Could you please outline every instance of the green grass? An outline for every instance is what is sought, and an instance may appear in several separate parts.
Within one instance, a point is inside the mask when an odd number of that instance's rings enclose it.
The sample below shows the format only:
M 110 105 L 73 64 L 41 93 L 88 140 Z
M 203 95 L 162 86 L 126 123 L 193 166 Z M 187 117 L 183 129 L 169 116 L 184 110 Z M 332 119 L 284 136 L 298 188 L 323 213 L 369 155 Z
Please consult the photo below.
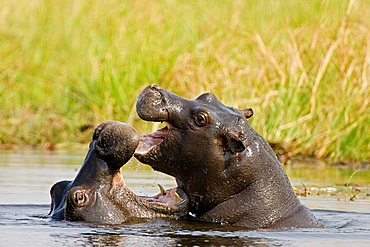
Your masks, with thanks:
M 256 113 L 250 124 L 269 141 L 285 143 L 293 152 L 334 160 L 370 160 L 370 137 L 368 129 L 370 125 L 369 101 L 370 97 L 370 2 L 365 0 L 350 1 L 322 0 L 303 1 L 299 0 L 227 1 L 113 1 L 40 1 L 4 1 L 0 0 L 0 144 L 29 144 L 39 146 L 51 143 L 64 144 L 85 143 L 89 141 L 93 126 L 108 119 L 117 119 L 133 125 L 142 133 L 154 127 L 137 119 L 134 105 L 140 89 L 153 82 L 185 97 L 193 98 L 205 91 L 213 91 L 224 103 L 237 107 L 252 107 Z

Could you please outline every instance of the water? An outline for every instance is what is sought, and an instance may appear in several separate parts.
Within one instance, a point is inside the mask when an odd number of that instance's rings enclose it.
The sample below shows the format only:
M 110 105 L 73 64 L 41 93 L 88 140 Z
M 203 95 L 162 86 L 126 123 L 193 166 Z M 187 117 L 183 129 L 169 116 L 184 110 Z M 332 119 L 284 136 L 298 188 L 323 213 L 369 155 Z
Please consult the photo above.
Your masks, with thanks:
M 370 246 L 370 202 L 368 198 L 367 174 L 352 178 L 360 188 L 364 198 L 353 201 L 346 200 L 346 196 L 312 196 L 300 198 L 303 203 L 312 209 L 317 218 L 327 226 L 323 229 L 299 229 L 279 231 L 245 231 L 239 228 L 194 222 L 159 220 L 144 220 L 123 224 L 118 226 L 90 224 L 78 222 L 54 221 L 47 216 L 49 209 L 49 189 L 54 182 L 66 179 L 73 179 L 83 160 L 83 155 L 32 153 L 6 154 L 0 154 L 0 246 L 131 246 L 280 246 L 347 246 L 351 245 L 360 246 Z M 130 164 L 123 171 L 124 178 L 129 187 L 138 194 L 152 195 L 158 193 L 157 183 L 162 184 L 166 189 L 175 186 L 175 182 L 171 177 L 160 174 L 147 169 L 143 166 L 138 169 L 136 164 Z M 341 178 L 332 178 L 323 182 L 317 181 L 317 176 L 310 181 L 306 181 L 297 173 L 298 169 L 294 173 L 288 169 L 292 182 L 298 186 L 303 183 L 311 188 L 317 188 L 330 186 L 336 190 L 337 194 L 342 193 L 340 185 L 348 179 L 347 175 L 354 172 L 348 171 Z M 352 193 L 345 187 L 343 193 Z M 315 173 L 315 169 L 309 168 Z

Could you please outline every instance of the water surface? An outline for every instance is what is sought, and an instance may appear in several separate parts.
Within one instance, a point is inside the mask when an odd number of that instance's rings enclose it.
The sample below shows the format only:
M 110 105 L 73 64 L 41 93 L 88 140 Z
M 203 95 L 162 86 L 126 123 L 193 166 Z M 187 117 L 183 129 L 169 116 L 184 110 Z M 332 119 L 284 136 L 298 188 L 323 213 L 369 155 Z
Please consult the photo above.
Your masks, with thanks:
M 324 168 L 308 168 L 311 170 L 287 169 L 289 175 L 293 185 L 304 187 L 311 189 L 335 191 L 332 195 L 323 193 L 317 196 L 315 191 L 311 192 L 316 196 L 300 197 L 301 201 L 311 209 L 318 219 L 327 226 L 323 229 L 303 229 L 272 231 L 246 231 L 239 228 L 192 222 L 160 220 L 144 220 L 118 225 L 100 225 L 77 222 L 53 221 L 47 216 L 50 202 L 49 193 L 50 186 L 57 181 L 74 178 L 83 161 L 83 155 L 79 153 L 73 155 L 67 154 L 24 152 L 26 153 L 0 153 L 0 246 L 83 246 L 87 245 L 106 246 L 244 246 L 252 245 L 257 246 L 346 246 L 350 245 L 363 246 L 370 246 L 370 202 L 367 198 L 368 188 L 368 171 L 361 171 L 351 177 L 350 181 L 354 186 L 344 186 L 348 181 L 353 171 L 349 170 L 316 170 Z M 158 183 L 169 189 L 176 185 L 173 178 L 150 170 L 136 164 L 129 164 L 123 170 L 124 179 L 127 184 L 134 192 L 144 195 L 153 195 L 158 193 Z M 353 201 L 348 201 L 355 186 L 361 188 L 360 198 Z M 305 173 L 316 174 L 313 178 L 307 180 Z M 320 180 L 320 176 L 325 173 L 329 175 Z

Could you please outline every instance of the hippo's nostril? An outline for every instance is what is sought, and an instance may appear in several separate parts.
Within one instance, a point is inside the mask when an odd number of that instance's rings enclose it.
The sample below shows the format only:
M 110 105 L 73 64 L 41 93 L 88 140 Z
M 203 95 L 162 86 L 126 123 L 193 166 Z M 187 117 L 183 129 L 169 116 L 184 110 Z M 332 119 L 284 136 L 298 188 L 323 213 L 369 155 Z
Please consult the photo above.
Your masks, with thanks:
M 155 85 L 151 85 L 144 89 L 137 99 L 136 105 L 136 109 L 139 117 L 147 121 L 168 121 L 168 95 L 166 91 Z
M 137 100 L 137 103 L 139 106 L 147 108 L 148 107 L 157 106 L 161 104 L 164 98 L 161 92 L 160 93 L 160 88 L 156 85 L 151 85 L 144 89 L 143 91 L 139 96 Z
M 112 171 L 115 171 L 121 168 L 133 155 L 136 148 L 138 144 L 138 136 L 135 129 L 128 125 L 120 122 L 115 122 L 115 124 L 109 125 L 100 133 L 95 146 L 95 150 L 98 158 L 104 160 Z
M 162 103 L 162 99 L 163 99 L 162 95 L 159 91 L 155 90 L 154 90 L 150 92 L 150 95 L 148 95 L 152 100 L 152 105 L 155 106 L 160 105 Z
M 160 87 L 159 86 L 155 84 L 151 84 L 149 87 L 153 89 L 160 90 Z

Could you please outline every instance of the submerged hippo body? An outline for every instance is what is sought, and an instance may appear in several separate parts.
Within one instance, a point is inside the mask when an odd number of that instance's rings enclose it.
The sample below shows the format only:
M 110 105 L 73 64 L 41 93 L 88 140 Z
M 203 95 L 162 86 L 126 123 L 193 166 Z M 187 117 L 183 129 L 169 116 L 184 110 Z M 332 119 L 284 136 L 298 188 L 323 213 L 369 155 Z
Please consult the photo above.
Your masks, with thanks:
M 166 122 L 167 126 L 153 133 L 141 136 L 139 145 L 135 153 L 136 158 L 157 170 L 175 177 L 179 188 L 189 196 L 189 211 L 198 219 L 210 222 L 223 223 L 244 227 L 249 229 L 295 227 L 319 227 L 320 225 L 309 210 L 302 205 L 294 193 L 290 183 L 275 154 L 266 141 L 249 126 L 247 119 L 253 115 L 252 109 L 240 110 L 223 105 L 213 94 L 206 93 L 193 100 L 184 99 L 155 85 L 151 85 L 143 90 L 137 100 L 137 111 L 140 118 L 147 121 Z
M 179 190 L 180 198 L 174 189 L 169 191 L 163 191 L 157 196 L 150 198 L 138 196 L 128 189 L 123 180 L 121 174 L 120 169 L 132 156 L 138 144 L 138 137 L 135 130 L 131 127 L 125 124 L 118 122 L 109 121 L 97 127 L 93 136 L 88 153 L 82 166 L 76 177 L 73 181 L 62 181 L 53 185 L 50 191 L 52 201 L 50 214 L 53 219 L 64 219 L 72 221 L 81 221 L 98 223 L 117 224 L 122 223 L 134 218 L 147 218 L 162 217 L 177 218 L 187 213 L 187 197 Z

